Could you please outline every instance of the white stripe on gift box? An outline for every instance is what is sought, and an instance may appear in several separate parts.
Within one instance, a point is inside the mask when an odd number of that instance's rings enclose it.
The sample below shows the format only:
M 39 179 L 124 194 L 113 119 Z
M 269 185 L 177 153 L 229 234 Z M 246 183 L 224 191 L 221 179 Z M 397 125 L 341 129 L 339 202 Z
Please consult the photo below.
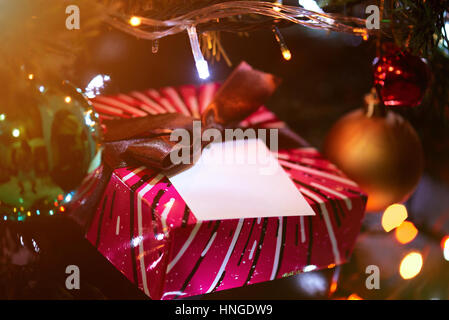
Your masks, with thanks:
M 153 108 L 152 108 L 139 99 L 130 95 L 120 94 L 119 97 L 120 99 L 125 100 L 129 103 L 134 105 L 138 105 L 138 108 L 148 113 L 154 115 L 159 113 Z
M 318 202 L 320 206 L 321 212 L 323 216 L 328 233 L 330 240 L 335 261 L 336 265 L 341 263 L 340 253 L 338 248 L 338 244 L 334 233 L 333 227 L 331 223 L 327 209 L 325 204 L 322 199 L 313 193 L 308 190 L 304 188 L 299 188 L 300 192 L 308 196 Z M 310 238 L 313 235 L 309 235 Z
M 120 229 L 120 216 L 117 216 L 116 229 L 116 235 L 119 235 Z
M 94 107 L 97 112 L 104 114 L 112 115 L 120 117 L 123 117 L 124 113 L 124 111 L 120 109 L 103 104 L 96 101 L 92 101 Z
M 128 174 L 122 178 L 122 181 L 125 182 L 133 177 L 145 169 L 147 168 L 144 166 L 143 166 L 136 168 L 136 169 Z
M 161 219 L 164 232 L 167 230 L 167 222 L 166 224 L 167 218 L 169 213 L 172 208 L 175 201 L 175 200 L 176 199 L 172 198 L 165 204 L 165 208 L 163 211 L 161 215 Z
M 283 217 L 279 217 L 279 221 L 278 228 L 276 246 L 274 260 L 272 271 L 270 278 L 270 280 L 274 280 L 276 275 L 277 268 L 279 263 L 280 250 L 281 246 L 282 236 L 283 229 L 282 225 Z
M 193 229 L 189 236 L 187 240 L 184 244 L 181 249 L 175 257 L 168 265 L 167 270 L 167 274 L 169 273 L 181 258 L 192 242 L 196 235 L 201 225 L 201 222 L 198 222 Z
M 149 89 L 151 90 L 147 90 L 146 92 L 150 97 L 158 102 L 160 106 L 161 106 L 166 110 L 171 113 L 176 113 L 176 110 L 167 99 L 161 96 L 159 92 L 153 89 Z
M 147 282 L 146 271 L 144 259 L 145 257 L 144 253 L 143 240 L 143 235 L 142 212 L 142 200 L 147 193 L 164 177 L 162 174 L 159 174 L 154 178 L 147 184 L 138 193 L 137 209 L 138 219 L 138 233 L 140 241 L 139 242 L 139 254 L 138 258 L 140 263 L 141 274 L 144 291 L 149 297 L 150 295 Z
M 321 189 L 342 199 L 344 200 L 348 210 L 352 210 L 352 203 L 350 199 L 345 195 L 337 191 L 331 189 L 320 184 L 313 182 L 311 182 L 310 185 L 317 188 Z
M 285 123 L 281 121 L 276 121 L 272 122 L 269 122 L 260 124 L 259 126 L 262 128 L 270 129 L 272 128 L 276 129 L 280 129 L 286 127 Z
M 358 185 L 354 182 L 348 179 L 346 179 L 342 177 L 334 175 L 314 169 L 299 165 L 300 164 L 295 164 L 279 159 L 279 163 L 283 166 L 289 167 L 290 168 L 297 169 L 297 170 L 321 176 L 325 178 L 340 182 L 344 184 L 345 184 L 357 187 Z
M 235 232 L 232 240 L 225 257 L 219 270 L 215 278 L 207 292 L 208 293 L 210 293 L 215 287 L 221 277 L 222 273 L 223 273 L 231 255 L 233 251 L 239 235 L 242 228 L 244 219 L 239 219 L 239 221 Z
M 256 247 L 257 241 L 258 240 L 254 240 L 254 242 L 249 255 L 249 259 L 250 261 L 253 257 L 254 252 Z
M 147 113 L 139 109 L 122 102 L 115 98 L 101 96 L 97 96 L 99 97 L 96 97 L 96 101 L 99 101 L 104 104 L 119 108 L 135 116 L 145 116 L 148 114 Z
M 206 247 L 201 254 L 201 257 L 204 257 L 210 248 L 215 239 L 215 238 L 217 234 L 217 232 L 214 232 L 213 236 L 211 238 L 206 246 Z
M 272 113 L 268 112 L 264 112 L 262 113 L 251 115 L 248 119 L 248 120 L 252 125 L 270 121 L 273 120 L 277 120 L 277 119 Z
M 197 118 L 200 118 L 199 103 L 197 98 L 196 89 L 195 87 L 191 86 L 185 86 L 180 88 L 181 93 L 187 105 L 191 111 L 192 115 Z
M 304 216 L 300 216 L 300 225 L 301 239 L 301 243 L 304 243 L 306 239 L 305 235 L 304 220 Z M 311 234 L 310 236 L 312 236 Z
M 175 105 L 181 112 L 183 114 L 187 116 L 189 116 L 191 115 L 187 107 L 184 103 L 179 95 L 176 90 L 172 87 L 167 87 L 161 90 L 166 96 L 170 97 Z
M 134 91 L 130 93 L 130 94 L 141 101 L 148 107 L 152 109 L 157 113 L 155 114 L 166 113 L 166 110 L 163 108 L 156 102 L 151 99 L 141 92 Z
M 200 87 L 199 99 L 200 105 L 200 112 L 203 113 L 206 108 L 210 103 L 211 102 L 216 91 L 216 84 L 214 83 L 208 83 Z

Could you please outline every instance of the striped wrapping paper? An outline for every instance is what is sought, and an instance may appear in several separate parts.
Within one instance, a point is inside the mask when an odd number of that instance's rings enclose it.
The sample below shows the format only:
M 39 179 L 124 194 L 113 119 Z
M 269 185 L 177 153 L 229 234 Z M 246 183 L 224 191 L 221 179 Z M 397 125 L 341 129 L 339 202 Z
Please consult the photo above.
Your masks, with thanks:
M 315 211 L 315 216 L 301 216 L 237 219 L 213 221 L 199 221 L 166 177 L 152 169 L 144 167 L 125 167 L 114 171 L 99 204 L 87 234 L 88 240 L 120 271 L 152 299 L 172 299 L 223 290 L 275 279 L 315 269 L 330 268 L 347 260 L 351 253 L 363 218 L 366 201 L 366 197 L 353 181 L 349 180 L 331 163 L 322 157 L 318 151 L 312 148 L 279 150 L 278 158 L 280 163 Z M 167 87 L 160 90 L 149 90 L 113 96 L 99 96 L 92 101 L 101 119 L 136 117 L 167 112 L 177 112 L 198 117 L 211 100 L 219 85 L 214 83 L 198 86 Z M 243 121 L 241 125 L 267 128 L 279 128 L 287 126 L 265 107 L 261 108 Z

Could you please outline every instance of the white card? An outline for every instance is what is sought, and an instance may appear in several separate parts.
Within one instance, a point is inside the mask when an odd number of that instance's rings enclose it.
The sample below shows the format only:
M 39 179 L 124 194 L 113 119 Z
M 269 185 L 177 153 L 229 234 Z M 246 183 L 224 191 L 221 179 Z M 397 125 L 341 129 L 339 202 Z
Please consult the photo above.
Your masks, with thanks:
M 187 169 L 168 178 L 172 183 L 199 221 L 212 220 L 288 216 L 306 216 L 315 215 L 313 210 L 264 143 L 256 138 L 251 140 L 240 140 L 209 144 L 202 152 L 201 156 L 195 164 Z

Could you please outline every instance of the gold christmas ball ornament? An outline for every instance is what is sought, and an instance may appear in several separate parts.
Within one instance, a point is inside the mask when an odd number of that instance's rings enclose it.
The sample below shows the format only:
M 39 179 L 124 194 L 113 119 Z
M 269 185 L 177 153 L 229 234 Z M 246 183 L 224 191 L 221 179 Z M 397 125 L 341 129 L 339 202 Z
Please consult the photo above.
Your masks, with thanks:
M 348 177 L 352 179 L 368 194 L 367 211 L 381 211 L 391 204 L 405 201 L 414 190 L 422 174 L 423 166 L 423 153 L 420 140 L 416 132 L 409 122 L 397 113 L 387 110 L 378 100 L 376 95 L 373 91 L 366 99 L 366 107 L 349 113 L 339 120 L 331 129 L 325 141 L 324 150 L 326 156 L 338 166 Z
M 0 90 L 0 216 L 2 221 L 16 221 L 63 213 L 70 204 L 85 178 L 99 166 L 101 161 L 100 134 L 98 118 L 92 106 L 80 91 L 65 81 L 42 82 L 33 74 L 21 78 L 19 73 L 14 81 L 4 81 Z M 0 80 L 5 79 L 5 74 L 0 71 Z

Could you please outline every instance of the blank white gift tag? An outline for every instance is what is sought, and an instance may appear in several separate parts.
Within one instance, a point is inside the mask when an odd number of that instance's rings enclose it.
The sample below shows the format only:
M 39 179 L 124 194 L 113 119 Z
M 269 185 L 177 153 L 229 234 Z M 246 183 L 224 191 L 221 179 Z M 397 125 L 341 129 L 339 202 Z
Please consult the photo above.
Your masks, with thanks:
M 201 156 L 192 167 L 168 178 L 172 183 L 199 221 L 212 220 L 288 216 L 304 216 L 315 215 L 313 210 L 293 183 L 263 142 L 257 139 L 229 141 L 222 143 L 213 143 L 203 150 Z

